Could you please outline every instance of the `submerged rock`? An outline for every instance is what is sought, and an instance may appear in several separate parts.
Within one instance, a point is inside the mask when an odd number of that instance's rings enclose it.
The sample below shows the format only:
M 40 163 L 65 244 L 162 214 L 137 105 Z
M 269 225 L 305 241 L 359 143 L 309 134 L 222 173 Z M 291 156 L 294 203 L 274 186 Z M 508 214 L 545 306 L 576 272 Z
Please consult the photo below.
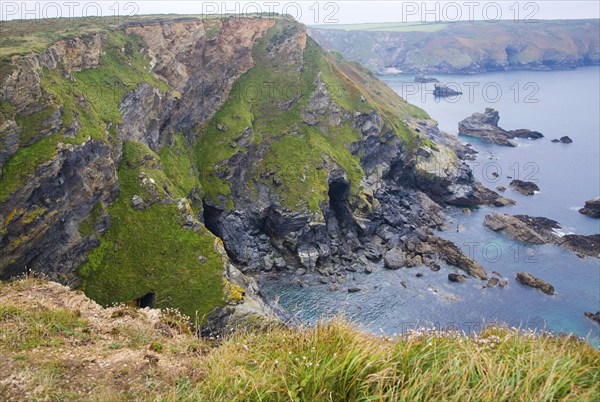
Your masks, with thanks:
M 516 279 L 521 283 L 528 286 L 538 289 L 545 293 L 549 295 L 555 295 L 555 290 L 553 286 L 547 282 L 540 278 L 535 277 L 529 273 L 523 272 L 518 272 L 516 275 Z

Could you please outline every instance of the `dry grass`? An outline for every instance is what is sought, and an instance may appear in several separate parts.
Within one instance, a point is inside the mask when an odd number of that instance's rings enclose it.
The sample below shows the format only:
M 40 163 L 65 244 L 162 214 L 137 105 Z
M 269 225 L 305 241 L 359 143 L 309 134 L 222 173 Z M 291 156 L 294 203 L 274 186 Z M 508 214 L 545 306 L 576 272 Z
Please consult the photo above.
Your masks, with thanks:
M 200 339 L 166 324 L 174 320 L 164 318 L 158 310 L 137 310 L 123 306 L 103 309 L 86 298 L 59 285 L 31 279 L 0 286 L 0 305 L 2 332 L 0 355 L 4 364 L 0 376 L 0 399 L 14 400 L 33 399 L 82 400 L 225 400 L 229 401 L 270 400 L 344 401 L 348 400 L 541 401 L 594 401 L 599 399 L 600 353 L 576 338 L 550 336 L 499 328 L 489 328 L 476 337 L 467 338 L 458 334 L 420 331 L 395 339 L 368 335 L 339 320 L 311 328 L 275 328 L 262 332 L 238 332 L 219 342 Z

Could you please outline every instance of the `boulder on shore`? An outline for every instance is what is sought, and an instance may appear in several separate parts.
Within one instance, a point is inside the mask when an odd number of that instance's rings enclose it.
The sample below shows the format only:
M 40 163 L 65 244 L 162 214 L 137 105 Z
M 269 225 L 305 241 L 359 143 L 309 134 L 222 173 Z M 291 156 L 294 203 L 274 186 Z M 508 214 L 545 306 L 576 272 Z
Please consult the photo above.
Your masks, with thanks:
M 545 293 L 549 295 L 555 295 L 555 290 L 553 286 L 547 282 L 540 278 L 535 277 L 529 273 L 523 272 L 519 272 L 515 275 L 517 280 L 524 285 L 532 287 L 540 290 Z

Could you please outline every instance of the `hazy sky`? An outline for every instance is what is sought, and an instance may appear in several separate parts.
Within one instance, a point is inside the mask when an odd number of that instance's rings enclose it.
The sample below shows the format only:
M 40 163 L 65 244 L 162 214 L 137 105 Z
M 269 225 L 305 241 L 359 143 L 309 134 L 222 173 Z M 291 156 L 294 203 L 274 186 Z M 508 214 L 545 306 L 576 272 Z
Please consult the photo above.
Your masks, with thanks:
M 272 11 L 280 13 L 285 12 L 306 24 L 338 24 L 366 22 L 452 21 L 463 20 L 495 20 L 500 19 L 511 20 L 600 18 L 600 2 L 596 0 L 584 1 L 553 0 L 535 1 L 473 1 L 469 0 L 449 1 L 278 1 L 120 1 L 111 0 L 79 1 L 70 0 L 60 1 L 16 1 L 2 0 L 0 6 L 0 20 L 19 19 L 51 18 L 59 16 L 66 17 L 156 14 L 206 14 L 267 12 Z

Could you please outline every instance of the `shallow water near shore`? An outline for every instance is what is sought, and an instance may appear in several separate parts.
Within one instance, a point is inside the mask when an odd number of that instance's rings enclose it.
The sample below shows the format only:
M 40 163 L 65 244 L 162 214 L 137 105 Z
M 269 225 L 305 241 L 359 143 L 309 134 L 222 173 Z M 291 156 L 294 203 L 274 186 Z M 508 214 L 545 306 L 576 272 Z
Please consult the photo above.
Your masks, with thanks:
M 483 282 L 471 278 L 461 284 L 448 283 L 447 274 L 458 270 L 444 265 L 439 272 L 432 272 L 426 267 L 389 271 L 375 264 L 373 274 L 351 273 L 337 291 L 328 290 L 329 285 L 319 283 L 318 276 L 306 276 L 302 279 L 310 285 L 303 288 L 295 283 L 293 274 L 264 275 L 259 278 L 263 295 L 276 301 L 302 322 L 313 323 L 323 316 L 344 315 L 366 330 L 389 335 L 420 327 L 455 328 L 468 333 L 486 323 L 501 322 L 509 325 L 589 336 L 593 344 L 600 345 L 600 326 L 583 316 L 584 311 L 600 311 L 600 259 L 579 257 L 554 245 L 529 246 L 493 232 L 482 225 L 484 216 L 498 209 L 481 208 L 466 216 L 459 208 L 447 208 L 451 229 L 437 234 L 453 241 L 480 263 L 489 273 L 496 271 L 510 282 L 506 288 L 482 289 Z M 509 189 L 503 195 L 516 200 L 517 206 L 501 208 L 500 212 L 546 217 L 558 221 L 564 233 L 591 234 L 600 232 L 600 221 L 579 214 L 578 210 L 586 200 L 600 195 L 600 124 L 598 112 L 600 108 L 600 67 L 589 67 L 570 71 L 542 72 L 507 72 L 471 75 L 434 76 L 457 87 L 465 93 L 460 98 L 437 100 L 433 98 L 433 84 L 412 84 L 412 76 L 383 77 L 385 81 L 408 101 L 425 109 L 444 131 L 456 135 L 458 122 L 473 113 L 492 107 L 500 111 L 499 126 L 507 130 L 525 128 L 542 132 L 546 138 L 535 140 L 517 139 L 518 148 L 503 147 L 462 136 L 462 142 L 470 142 L 479 152 L 476 161 L 470 163 L 478 180 L 491 189 L 501 185 L 507 187 L 512 178 L 537 182 L 541 190 L 529 198 Z M 550 282 L 556 289 L 556 295 L 551 296 L 516 283 L 515 274 L 520 271 L 529 272 Z M 557 144 L 549 141 L 566 135 L 573 139 L 573 144 Z M 348 293 L 350 287 L 361 288 L 357 293 Z

